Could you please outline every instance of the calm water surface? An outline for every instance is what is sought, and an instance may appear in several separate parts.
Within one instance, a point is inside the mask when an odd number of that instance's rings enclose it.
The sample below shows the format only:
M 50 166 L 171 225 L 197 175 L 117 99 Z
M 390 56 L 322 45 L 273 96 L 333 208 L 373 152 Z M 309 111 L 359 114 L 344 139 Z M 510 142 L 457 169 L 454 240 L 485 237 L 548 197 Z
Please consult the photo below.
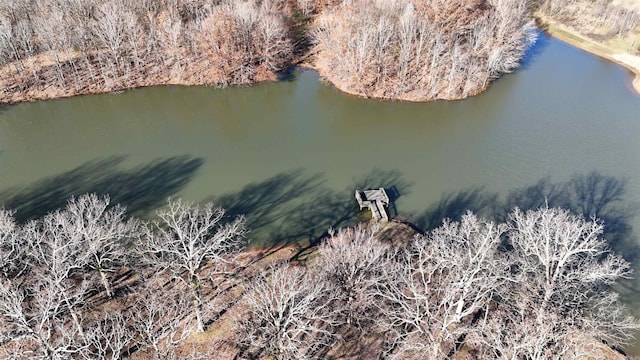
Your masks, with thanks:
M 358 187 L 394 187 L 397 191 L 396 212 L 427 227 L 437 224 L 443 216 L 458 216 L 468 207 L 488 216 L 497 214 L 497 204 L 511 196 L 509 204 L 527 207 L 566 196 L 553 190 L 574 179 L 595 185 L 580 193 L 602 200 L 604 184 L 623 187 L 624 193 L 597 209 L 600 214 L 618 225 L 610 230 L 614 248 L 631 260 L 640 271 L 640 216 L 633 211 L 640 202 L 640 97 L 630 90 L 630 75 L 623 69 L 544 36 L 521 70 L 496 82 L 487 92 L 466 101 L 415 104 L 358 99 L 322 84 L 314 71 L 298 70 L 286 81 L 243 88 L 155 87 L 111 95 L 88 96 L 13 106 L 0 110 L 0 203 L 19 209 L 18 216 L 24 219 L 41 215 L 71 195 L 91 191 L 111 194 L 114 201 L 125 203 L 134 214 L 142 215 L 159 206 L 170 196 L 196 201 L 212 200 L 228 208 L 231 214 L 247 213 L 254 243 L 314 240 L 330 226 L 340 226 L 356 220 L 352 190 Z M 640 281 L 631 281 L 622 290 L 628 305 L 640 317 Z M 571 205 L 583 209 L 585 199 L 574 196 Z

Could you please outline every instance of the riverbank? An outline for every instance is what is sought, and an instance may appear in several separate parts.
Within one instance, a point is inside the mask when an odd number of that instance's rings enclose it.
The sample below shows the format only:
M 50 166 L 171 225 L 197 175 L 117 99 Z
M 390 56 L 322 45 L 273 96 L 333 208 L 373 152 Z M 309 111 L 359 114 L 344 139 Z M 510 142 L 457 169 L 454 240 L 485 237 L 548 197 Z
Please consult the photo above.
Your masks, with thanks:
M 0 18 L 9 35 L 0 44 L 0 103 L 8 104 L 90 94 L 117 92 L 133 88 L 162 85 L 246 85 L 278 78 L 278 74 L 313 53 L 315 67 L 325 79 L 342 91 L 364 97 L 391 100 L 423 101 L 464 99 L 484 91 L 492 81 L 516 68 L 532 38 L 533 23 L 526 7 L 490 1 L 486 8 L 480 0 L 459 0 L 445 4 L 433 4 L 425 0 L 391 0 L 382 3 L 370 0 L 352 2 L 332 1 L 260 1 L 234 2 L 192 8 L 184 4 L 163 3 L 154 9 L 118 1 L 114 9 L 88 7 L 86 11 L 94 21 L 87 23 L 86 16 L 76 14 L 72 8 L 56 9 L 50 0 L 21 9 L 0 5 Z M 78 38 L 77 33 L 91 35 Z
M 508 3 L 492 1 L 459 0 L 441 3 L 422 0 L 391 0 L 384 2 L 365 0 L 356 0 L 325 9 L 313 21 L 311 35 L 314 45 L 316 67 L 322 77 L 342 91 L 366 98 L 413 101 L 460 100 L 484 91 L 493 81 L 517 68 L 526 50 L 535 38 L 535 26 L 523 0 Z
M 242 328 L 243 321 L 255 315 L 255 309 L 251 310 L 246 300 L 246 296 L 251 296 L 251 285 L 260 280 L 260 274 L 270 273 L 272 277 L 277 269 L 289 265 L 299 269 L 305 269 L 322 255 L 316 246 L 303 246 L 289 245 L 274 249 L 248 249 L 239 258 L 242 264 L 242 280 L 230 280 L 225 286 L 225 296 L 214 296 L 208 301 L 220 305 L 227 301 L 230 305 L 216 317 L 207 330 L 202 333 L 194 333 L 178 345 L 178 354 L 188 354 L 191 350 L 214 359 L 248 358 L 263 359 L 270 359 L 268 351 L 252 353 L 246 345 L 245 339 L 247 335 Z M 378 328 L 372 327 L 366 332 L 347 323 L 332 328 L 337 338 L 321 358 L 314 356 L 310 358 L 363 359 L 380 359 L 385 352 L 384 333 Z M 394 220 L 380 224 L 373 241 L 378 246 L 392 245 L 401 248 L 413 242 L 418 234 L 415 225 L 404 221 Z M 593 337 L 577 332 L 572 335 L 572 343 L 583 354 L 588 354 L 588 358 L 615 360 L 625 360 L 626 356 Z M 455 360 L 483 358 L 478 355 L 482 346 L 470 339 L 448 357 Z M 418 359 L 423 357 L 424 353 L 404 353 L 403 359 Z M 146 359 L 146 357 L 139 357 L 135 354 L 134 359 Z M 334 261 L 344 261 L 343 257 Z M 360 277 L 370 276 L 361 273 Z
M 418 102 L 463 99 L 484 92 L 500 75 L 515 69 L 531 41 L 534 28 L 529 11 L 513 12 L 512 6 L 492 13 L 473 0 L 458 0 L 467 10 L 458 12 L 458 2 L 443 7 L 417 2 L 413 8 L 404 0 L 394 0 L 383 6 L 362 0 L 356 5 L 342 4 L 338 1 L 319 1 L 303 2 L 291 0 L 260 7 L 258 2 L 229 6 L 217 6 L 185 16 L 193 10 L 166 4 L 155 10 L 121 5 L 117 12 L 129 15 L 131 23 L 121 23 L 123 39 L 116 44 L 103 41 L 100 33 L 108 34 L 109 13 L 104 9 L 92 10 L 97 23 L 88 25 L 68 9 L 55 11 L 51 16 L 58 24 L 51 23 L 48 18 L 32 18 L 0 7 L 0 15 L 13 14 L 6 28 L 17 33 L 19 21 L 30 36 L 26 42 L 12 35 L 0 47 L 0 103 L 9 104 L 92 94 L 119 92 L 128 89 L 161 85 L 210 86 L 246 85 L 278 79 L 278 74 L 305 59 L 305 65 L 312 67 L 327 81 L 343 92 L 361 97 Z M 640 94 L 640 57 L 611 46 L 611 37 L 603 26 L 578 32 L 576 23 L 593 20 L 588 15 L 557 21 L 540 11 L 536 15 L 543 28 L 558 39 L 624 66 L 637 75 L 632 85 Z M 475 35 L 461 38 L 457 32 L 459 27 L 473 29 Z M 493 24 L 490 29 L 508 27 L 496 32 L 478 30 L 479 23 Z M 250 26 L 242 22 L 244 12 L 250 12 L 256 23 Z M 74 35 L 79 26 L 85 33 L 96 34 L 89 40 Z M 636 34 L 618 41 L 620 48 L 629 46 Z M 33 13 L 45 13 L 52 10 L 43 5 L 29 10 Z M 156 32 L 143 31 L 160 24 Z M 50 40 L 46 34 L 59 34 Z M 242 36 L 249 29 L 253 36 Z M 502 5 L 491 4 L 495 11 Z M 515 23 L 504 19 L 519 19 Z M 596 41 L 594 37 L 608 40 Z
M 251 79 L 243 82 L 234 82 L 229 80 L 229 74 L 222 72 L 211 60 L 204 57 L 185 58 L 180 64 L 172 64 L 168 66 L 161 64 L 148 64 L 130 72 L 119 73 L 115 71 L 103 77 L 92 75 L 98 71 L 78 56 L 68 57 L 60 53 L 51 52 L 35 56 L 28 64 L 13 63 L 0 68 L 0 104 L 10 105 L 25 102 L 32 102 L 65 98 L 86 95 L 117 93 L 134 89 L 156 86 L 211 86 L 224 87 L 234 85 L 248 85 L 268 81 L 275 81 L 278 77 L 277 72 L 264 69 L 255 70 Z M 68 64 L 75 63 L 74 77 L 65 77 L 47 83 L 43 80 L 37 84 L 30 74 L 35 74 L 41 79 L 45 79 L 52 73 L 56 71 L 52 58 L 56 58 Z M 26 72 L 18 69 L 27 68 Z
M 583 35 L 571 27 L 554 20 L 539 12 L 534 14 L 539 25 L 545 32 L 559 40 L 585 51 L 615 63 L 625 68 L 635 75 L 634 79 L 631 82 L 632 88 L 640 95 L 640 56 L 634 55 L 630 53 L 594 40 Z
M 118 92 L 128 89 L 161 85 L 209 85 L 213 86 L 244 85 L 277 79 L 277 74 L 290 66 L 295 49 L 290 32 L 291 17 L 294 11 L 290 3 L 252 1 L 192 5 L 165 1 L 161 1 L 153 6 L 116 0 L 111 4 L 97 6 L 87 3 L 78 9 L 71 5 L 57 6 L 55 1 L 48 0 L 21 6 L 12 3 L 0 4 L 0 104 L 8 104 L 91 94 Z
M 245 340 L 246 335 L 242 328 L 242 319 L 250 319 L 256 312 L 239 298 L 251 296 L 249 283 L 245 282 L 228 283 L 227 288 L 236 290 L 228 292 L 229 297 L 222 300 L 214 297 L 210 301 L 230 301 L 231 305 L 215 319 L 205 333 L 194 333 L 179 345 L 181 354 L 187 354 L 189 350 L 196 349 L 204 354 L 220 359 L 242 358 L 271 359 L 268 352 L 251 353 L 246 346 Z M 299 269 L 304 269 L 322 256 L 317 247 L 311 246 L 302 248 L 294 246 L 285 246 L 278 249 L 247 250 L 243 255 L 243 259 L 247 264 L 243 269 L 243 274 L 253 284 L 260 279 L 259 274 L 278 272 L 277 268 L 290 264 Z M 326 351 L 325 356 L 312 358 L 361 359 L 380 359 L 385 352 L 384 332 L 378 332 L 380 328 L 372 327 L 366 332 L 347 323 L 332 328 L 338 339 Z M 415 225 L 402 221 L 393 220 L 386 223 L 382 223 L 374 238 L 374 244 L 381 246 L 391 245 L 401 248 L 413 242 L 418 234 Z M 620 360 L 628 359 L 625 355 L 611 348 L 601 341 L 584 333 L 576 332 L 571 334 L 571 343 L 579 352 L 589 358 L 597 359 Z M 484 358 L 480 354 L 482 345 L 472 339 L 463 343 L 449 358 L 456 360 Z M 407 353 L 402 356 L 407 359 L 418 359 L 424 357 L 424 353 Z M 361 273 L 360 277 L 364 278 L 368 276 Z M 334 261 L 344 261 L 343 257 Z
M 393 97 L 385 96 L 385 93 L 369 94 L 354 90 L 353 83 L 343 80 L 334 78 L 330 76 L 331 72 L 331 67 L 315 59 L 310 61 L 306 61 L 298 65 L 299 67 L 306 68 L 316 71 L 320 76 L 323 82 L 332 86 L 341 92 L 345 94 L 359 98 L 372 99 L 377 99 L 385 101 L 392 101 L 414 103 L 421 103 L 438 100 L 449 101 L 463 100 L 481 93 L 485 91 L 491 86 L 492 82 L 486 82 L 481 86 L 476 88 L 472 91 L 467 92 L 464 96 L 440 97 L 442 98 L 433 99 L 426 97 L 418 91 L 408 93 Z
M 140 71 L 142 73 L 131 76 L 132 74 L 110 75 L 107 80 L 101 79 L 97 81 L 77 81 L 73 79 L 64 79 L 63 86 L 56 83 L 34 85 L 29 77 L 19 75 L 17 70 L 20 66 L 10 64 L 0 70 L 0 104 L 10 105 L 25 102 L 32 102 L 86 95 L 117 93 L 133 89 L 155 86 L 218 86 L 223 87 L 228 85 L 223 76 L 219 74 L 207 59 L 198 58 L 186 60 L 184 65 L 172 66 L 164 69 L 161 65 L 150 65 Z M 47 59 L 55 55 L 46 54 L 33 58 L 33 73 L 41 74 L 53 71 L 55 65 L 48 63 Z M 278 78 L 275 72 L 261 71 L 251 80 L 251 84 L 267 81 L 274 81 Z M 81 65 L 76 68 L 76 75 L 89 77 L 92 70 Z

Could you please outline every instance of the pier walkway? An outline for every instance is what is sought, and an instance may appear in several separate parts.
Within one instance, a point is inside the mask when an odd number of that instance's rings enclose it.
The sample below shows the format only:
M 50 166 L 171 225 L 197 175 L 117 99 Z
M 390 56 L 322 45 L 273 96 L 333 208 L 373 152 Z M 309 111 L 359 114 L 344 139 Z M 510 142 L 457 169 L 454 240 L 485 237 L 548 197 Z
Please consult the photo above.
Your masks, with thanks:
M 385 207 L 389 205 L 390 201 L 388 194 L 382 186 L 381 188 L 361 191 L 362 190 L 355 190 L 355 196 L 361 211 L 365 208 L 369 208 L 375 221 L 388 221 L 389 217 Z

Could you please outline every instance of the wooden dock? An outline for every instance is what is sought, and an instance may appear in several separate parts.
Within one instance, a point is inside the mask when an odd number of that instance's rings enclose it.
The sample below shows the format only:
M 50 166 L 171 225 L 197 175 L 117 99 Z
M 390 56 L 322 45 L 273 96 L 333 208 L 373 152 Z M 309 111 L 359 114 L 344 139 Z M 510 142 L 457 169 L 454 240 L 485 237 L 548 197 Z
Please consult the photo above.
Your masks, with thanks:
M 355 196 L 361 211 L 365 208 L 369 208 L 375 221 L 388 221 L 389 217 L 385 207 L 389 205 L 390 201 L 389 196 L 383 187 L 377 189 L 363 190 L 365 191 L 357 190 L 355 192 Z

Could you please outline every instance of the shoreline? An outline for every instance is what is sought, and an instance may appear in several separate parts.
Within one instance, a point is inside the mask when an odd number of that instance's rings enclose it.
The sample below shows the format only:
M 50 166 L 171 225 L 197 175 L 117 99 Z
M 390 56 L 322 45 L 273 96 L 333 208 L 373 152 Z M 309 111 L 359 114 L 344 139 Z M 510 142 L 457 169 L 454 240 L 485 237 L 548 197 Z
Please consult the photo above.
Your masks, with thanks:
M 546 16 L 538 13 L 534 15 L 539 24 L 539 28 L 547 34 L 567 44 L 616 64 L 626 69 L 632 74 L 631 85 L 632 90 L 634 90 L 636 94 L 640 95 L 640 56 L 633 55 L 627 52 L 623 52 L 601 43 L 599 43 L 584 36 L 572 29 L 556 21 L 550 19 Z
M 78 90 L 49 87 L 45 89 L 34 90 L 21 94 L 8 94 L 7 98 L 0 101 L 3 106 L 9 106 L 25 102 L 32 102 L 52 100 L 87 95 L 112 94 L 146 87 L 165 86 L 212 86 L 216 87 L 239 86 L 250 86 L 264 82 L 277 81 L 277 75 L 271 73 L 270 76 L 258 78 L 248 84 L 232 84 L 220 86 L 218 79 L 191 78 L 179 79 L 168 77 L 157 76 L 154 81 L 147 78 L 142 81 L 114 87 L 87 86 Z M 623 67 L 633 74 L 631 81 L 631 89 L 640 96 L 640 56 L 621 51 L 583 36 L 571 28 L 544 15 L 537 12 L 534 16 L 538 23 L 539 29 L 558 40 Z M 306 55 L 292 61 L 291 66 L 311 69 L 319 73 L 322 80 L 328 83 L 337 90 L 348 95 L 364 99 L 374 99 L 384 101 L 417 103 L 424 102 L 461 100 L 485 92 L 490 86 L 488 82 L 483 88 L 462 98 L 438 99 L 429 100 L 409 95 L 394 98 L 365 95 L 353 90 L 343 83 L 332 81 L 324 75 L 326 72 L 322 65 L 312 56 Z
M 476 92 L 471 92 L 463 97 L 441 98 L 430 99 L 418 97 L 411 95 L 395 97 L 388 97 L 372 95 L 366 95 L 358 92 L 350 88 L 345 82 L 333 81 L 326 76 L 327 71 L 326 66 L 319 65 L 316 60 L 312 58 L 311 60 L 306 60 L 293 66 L 300 68 L 304 68 L 312 70 L 318 73 L 321 82 L 324 82 L 341 93 L 360 99 L 374 100 L 386 102 L 422 103 L 446 102 L 453 101 L 461 101 L 478 95 L 488 90 L 495 80 L 488 82 Z
M 124 77 L 119 77 L 113 80 L 121 82 L 120 84 L 96 84 L 90 83 L 84 84 L 80 89 L 64 88 L 55 85 L 50 85 L 37 89 L 31 89 L 22 93 L 16 92 L 10 92 L 5 89 L 0 90 L 0 106 L 9 106 L 27 103 L 65 99 L 81 96 L 120 94 L 128 91 L 152 87 L 163 87 L 167 86 L 180 87 L 192 87 L 196 86 L 221 88 L 232 87 L 250 86 L 266 82 L 277 81 L 277 73 L 262 74 L 254 79 L 249 83 L 228 84 L 220 77 L 212 74 L 208 77 L 202 76 L 197 77 L 192 74 L 206 74 L 212 72 L 210 68 L 197 59 L 193 59 L 194 68 L 191 74 L 182 78 L 169 76 L 165 74 L 158 74 L 157 68 L 151 67 L 144 71 L 157 73 L 152 76 L 142 77 L 136 81 L 125 83 Z M 8 65 L 0 69 L 0 75 L 8 76 L 1 71 L 11 71 Z M 3 80 L 0 76 L 0 85 Z

